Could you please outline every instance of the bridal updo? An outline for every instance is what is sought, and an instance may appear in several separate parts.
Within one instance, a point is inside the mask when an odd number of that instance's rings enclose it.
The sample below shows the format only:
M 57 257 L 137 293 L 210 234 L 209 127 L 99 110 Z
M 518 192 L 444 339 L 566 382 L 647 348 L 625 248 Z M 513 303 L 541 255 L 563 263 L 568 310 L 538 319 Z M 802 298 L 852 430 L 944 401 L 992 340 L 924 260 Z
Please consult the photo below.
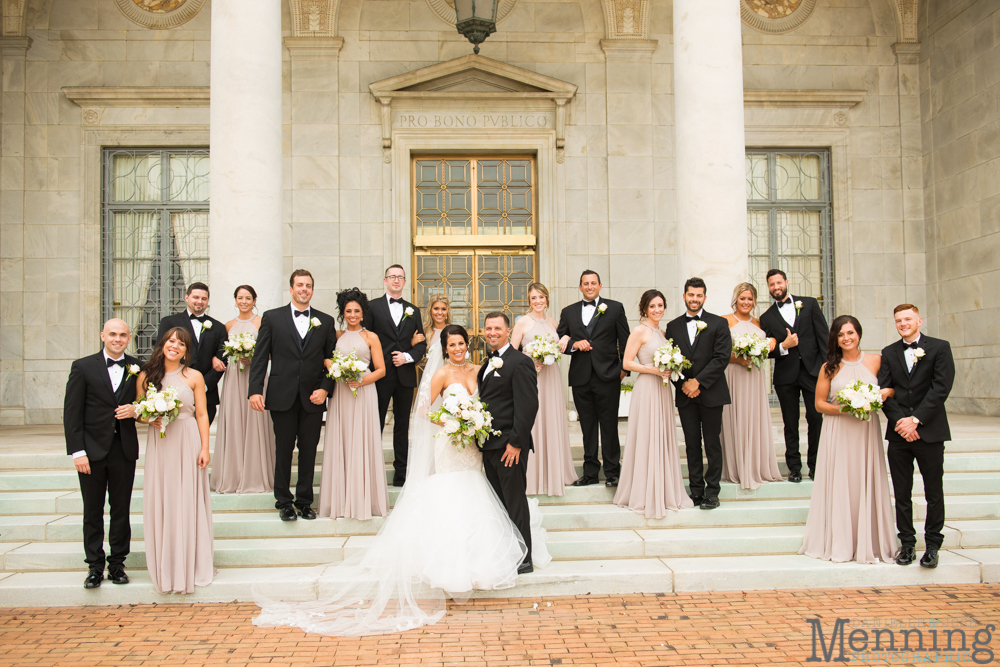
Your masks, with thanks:
M 448 359 L 447 343 L 449 336 L 460 335 L 468 346 L 469 338 L 467 330 L 462 326 L 454 324 L 449 324 L 441 331 L 440 340 L 443 359 Z
M 369 302 L 367 296 L 356 287 L 337 292 L 338 318 L 339 322 L 343 325 L 345 318 L 345 312 L 349 303 L 353 302 L 358 304 L 362 311 L 362 325 L 369 320 Z

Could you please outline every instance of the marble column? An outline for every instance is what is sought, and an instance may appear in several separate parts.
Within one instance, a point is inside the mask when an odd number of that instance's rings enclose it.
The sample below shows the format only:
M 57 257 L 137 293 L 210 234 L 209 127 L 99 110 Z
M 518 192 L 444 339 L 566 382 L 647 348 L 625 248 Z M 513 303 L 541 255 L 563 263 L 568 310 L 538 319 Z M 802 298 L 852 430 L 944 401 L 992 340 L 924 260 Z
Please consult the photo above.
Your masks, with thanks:
M 210 141 L 211 145 L 210 281 L 216 313 L 225 321 L 232 312 L 232 294 L 236 286 L 245 282 L 257 290 L 259 310 L 275 307 L 286 301 L 287 284 L 283 269 L 282 200 L 282 54 L 280 3 L 269 0 L 244 0 L 240 2 L 216 2 L 212 4 Z
M 730 312 L 731 293 L 736 284 L 748 278 L 748 255 L 745 172 L 745 146 L 740 3 L 729 0 L 673 0 L 676 206 L 680 245 L 680 284 L 690 276 L 701 276 L 707 283 L 707 309 L 718 314 Z

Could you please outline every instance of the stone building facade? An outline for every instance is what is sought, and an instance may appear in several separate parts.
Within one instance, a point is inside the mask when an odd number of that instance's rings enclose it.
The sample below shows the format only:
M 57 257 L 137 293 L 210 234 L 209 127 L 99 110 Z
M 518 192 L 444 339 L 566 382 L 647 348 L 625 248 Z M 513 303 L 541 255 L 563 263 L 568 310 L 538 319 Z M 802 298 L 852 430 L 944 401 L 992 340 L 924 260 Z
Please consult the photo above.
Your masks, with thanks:
M 333 312 L 336 290 L 355 285 L 379 295 L 386 265 L 402 263 L 417 301 L 446 283 L 471 322 L 490 303 L 518 311 L 518 292 L 530 278 L 549 285 L 555 309 L 574 301 L 581 269 L 599 270 L 608 295 L 634 311 L 642 290 L 656 286 L 668 295 L 668 315 L 681 312 L 680 287 L 691 273 L 708 278 L 711 310 L 725 312 L 733 286 L 777 256 L 793 274 L 793 291 L 821 296 L 830 313 L 854 313 L 865 326 L 864 348 L 874 350 L 895 338 L 891 307 L 905 300 L 921 305 L 929 333 L 952 340 L 960 372 L 949 406 L 960 412 L 1000 415 L 1000 301 L 991 288 L 1000 270 L 1000 4 L 987 0 L 499 0 L 500 21 L 477 57 L 454 27 L 454 8 L 442 0 L 2 0 L 2 157 L 0 169 L 0 424 L 58 423 L 69 363 L 98 347 L 101 320 L 121 306 L 113 273 L 125 265 L 148 282 L 160 270 L 162 285 L 201 276 L 213 285 L 213 316 L 232 318 L 231 289 L 242 282 L 256 285 L 264 308 L 280 304 L 289 270 L 303 266 L 315 273 L 317 307 Z M 124 172 L 140 173 L 162 181 L 166 199 L 122 208 L 136 230 L 159 215 L 165 254 L 188 253 L 161 266 L 115 235 L 115 204 Z M 782 189 L 774 167 L 796 166 L 801 206 L 783 214 L 766 201 Z M 754 254 L 754 219 L 770 232 L 770 251 Z M 781 220 L 817 226 L 785 238 Z M 181 197 L 168 163 L 187 175 Z M 114 254 L 128 245 L 134 257 Z

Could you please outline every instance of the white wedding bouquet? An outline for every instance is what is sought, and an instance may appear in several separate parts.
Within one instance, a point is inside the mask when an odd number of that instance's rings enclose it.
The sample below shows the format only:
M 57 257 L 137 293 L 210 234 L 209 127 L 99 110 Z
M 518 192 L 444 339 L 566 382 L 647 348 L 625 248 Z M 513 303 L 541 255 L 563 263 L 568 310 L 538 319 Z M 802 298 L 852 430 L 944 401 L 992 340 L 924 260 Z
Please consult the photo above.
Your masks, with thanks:
M 767 339 L 755 333 L 744 333 L 737 336 L 733 341 L 733 356 L 745 358 L 752 363 L 746 367 L 748 371 L 752 371 L 754 367 L 761 368 L 768 358 L 769 350 Z
M 335 351 L 331 360 L 331 365 L 327 377 L 331 378 L 339 382 L 346 383 L 352 381 L 360 381 L 369 367 L 368 363 L 362 360 L 358 357 L 356 352 L 352 350 L 352 352 L 346 353 Z M 352 388 L 352 394 L 357 397 L 357 390 Z
M 155 421 L 158 417 L 161 421 L 160 430 L 160 437 L 164 438 L 167 424 L 177 418 L 182 403 L 178 397 L 178 391 L 176 387 L 166 386 L 161 390 L 157 390 L 154 384 L 150 383 L 147 388 L 146 396 L 133 404 L 137 414 L 137 418 L 144 422 Z
M 685 358 L 678 347 L 674 345 L 672 339 L 667 339 L 665 343 L 653 354 L 653 363 L 660 372 L 670 371 L 670 379 L 663 378 L 663 384 L 668 384 L 669 380 L 684 379 L 683 371 L 691 367 L 691 362 Z
M 840 409 L 841 413 L 848 413 L 863 421 L 869 421 L 874 413 L 883 407 L 880 386 L 858 380 L 850 384 L 838 392 L 835 397 L 837 403 L 841 405 Z
M 546 366 L 552 365 L 558 362 L 562 356 L 558 341 L 553 334 L 548 333 L 534 336 L 533 340 L 528 342 L 524 346 L 524 352 L 534 360 Z
M 239 371 L 242 372 L 245 364 L 240 362 L 248 363 L 252 360 L 255 348 L 256 340 L 250 332 L 235 334 L 231 334 L 223 346 L 223 355 L 238 367 Z
M 443 429 L 434 437 L 447 437 L 458 451 L 474 444 L 482 445 L 490 435 L 500 435 L 500 431 L 492 430 L 492 416 L 486 409 L 487 405 L 477 399 L 469 397 L 462 398 L 453 393 L 443 400 L 441 408 L 426 415 L 433 422 L 443 424 Z

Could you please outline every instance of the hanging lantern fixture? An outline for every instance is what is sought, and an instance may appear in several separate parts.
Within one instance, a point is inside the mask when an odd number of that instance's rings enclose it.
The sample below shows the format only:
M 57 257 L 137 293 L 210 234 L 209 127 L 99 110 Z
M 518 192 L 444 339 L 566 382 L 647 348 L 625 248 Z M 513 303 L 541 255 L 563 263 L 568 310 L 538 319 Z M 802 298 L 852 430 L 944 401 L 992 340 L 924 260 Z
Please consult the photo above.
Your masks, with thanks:
M 456 25 L 457 31 L 468 39 L 474 46 L 474 53 L 479 54 L 480 44 L 486 40 L 488 36 L 496 31 L 496 21 L 497 9 L 499 0 L 455 0 L 456 14 Z

